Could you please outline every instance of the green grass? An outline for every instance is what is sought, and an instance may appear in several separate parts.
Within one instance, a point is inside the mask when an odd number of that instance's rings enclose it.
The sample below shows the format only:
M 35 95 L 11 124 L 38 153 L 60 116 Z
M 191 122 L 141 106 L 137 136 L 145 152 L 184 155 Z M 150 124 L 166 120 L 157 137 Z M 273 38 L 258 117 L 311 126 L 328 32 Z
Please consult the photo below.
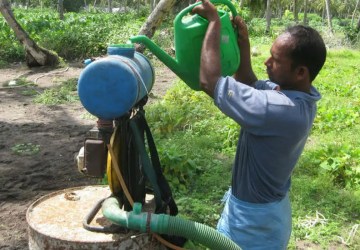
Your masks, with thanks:
M 29 156 L 34 155 L 40 152 L 40 145 L 38 145 L 30 143 L 22 143 L 14 145 L 11 149 L 13 153 L 14 152 L 16 155 L 25 156 Z
M 11 88 L 22 87 L 33 87 L 37 85 L 30 81 L 29 81 L 25 78 L 20 78 L 22 77 L 8 81 L 3 84 L 3 87 Z
M 41 93 L 34 97 L 35 104 L 36 103 L 48 105 L 53 105 L 66 103 L 79 101 L 79 98 L 77 92 L 77 80 L 78 79 L 74 78 L 63 82 L 58 86 L 52 88 L 46 89 Z

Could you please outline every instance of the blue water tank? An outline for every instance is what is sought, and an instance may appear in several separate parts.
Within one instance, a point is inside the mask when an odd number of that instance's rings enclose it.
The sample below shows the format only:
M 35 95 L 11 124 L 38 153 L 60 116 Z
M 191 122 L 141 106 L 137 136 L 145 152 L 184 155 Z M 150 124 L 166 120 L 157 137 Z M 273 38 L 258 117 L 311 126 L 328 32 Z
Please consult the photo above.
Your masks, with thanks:
M 149 60 L 143 55 L 135 51 L 134 47 L 114 45 L 108 47 L 108 56 L 91 63 L 81 72 L 78 83 L 78 93 L 81 103 L 89 113 L 101 119 L 113 119 L 118 118 L 126 113 L 139 101 L 150 92 L 154 83 L 155 74 L 152 66 Z

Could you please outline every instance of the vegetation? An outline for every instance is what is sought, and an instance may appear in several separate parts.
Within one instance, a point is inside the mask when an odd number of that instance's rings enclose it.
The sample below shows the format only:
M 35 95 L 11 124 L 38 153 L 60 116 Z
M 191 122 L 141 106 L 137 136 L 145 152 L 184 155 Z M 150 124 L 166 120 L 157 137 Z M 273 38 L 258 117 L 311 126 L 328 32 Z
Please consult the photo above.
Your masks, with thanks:
M 25 156 L 25 155 L 30 156 L 39 153 L 40 149 L 40 145 L 36 145 L 31 143 L 20 143 L 22 144 L 17 144 L 12 147 L 11 149 L 14 153 L 18 155 Z
M 31 3 L 34 8 L 24 9 L 25 1 L 13 1 L 23 7 L 13 9 L 16 19 L 33 40 L 42 47 L 55 52 L 61 57 L 66 60 L 82 59 L 106 54 L 107 45 L 117 43 L 126 43 L 131 36 L 137 34 L 150 13 L 150 9 L 145 5 L 129 4 L 126 12 L 112 13 L 104 13 L 105 8 L 104 1 L 98 1 L 98 5 L 88 4 L 86 10 L 82 8 L 80 12 L 66 12 L 63 20 L 59 20 L 55 9 L 57 2 L 48 0 Z M 330 47 L 337 47 L 345 45 L 356 49 L 360 49 L 359 36 L 359 31 L 356 25 L 358 16 L 352 14 L 356 13 L 356 0 L 349 0 L 345 3 L 336 0 L 332 5 L 334 35 L 329 33 L 323 13 L 324 1 L 311 1 L 308 6 L 307 23 L 322 32 Z M 265 38 L 266 28 L 266 21 L 263 17 L 265 11 L 261 1 L 252 1 L 247 5 L 241 8 L 234 2 L 240 15 L 246 20 L 249 26 L 250 33 L 254 36 L 271 40 L 285 27 L 296 23 L 292 1 L 286 1 L 273 7 L 272 28 Z M 0 67 L 6 66 L 6 62 L 23 61 L 25 56 L 24 49 L 17 40 L 13 32 L 0 15 Z M 171 13 L 163 23 L 160 33 L 156 31 L 155 42 L 171 46 L 170 40 L 173 36 L 171 27 L 174 13 Z M 303 20 L 304 12 L 299 12 L 297 20 Z M 113 1 L 113 7 L 122 6 L 117 1 Z
M 49 89 L 45 89 L 43 92 L 36 95 L 34 101 L 37 103 L 48 105 L 53 105 L 72 102 L 79 101 L 79 98 L 77 94 L 77 80 L 78 79 L 74 78 L 67 81 L 63 82 L 58 86 Z
M 117 43 L 126 43 L 131 35 L 135 35 L 140 28 L 145 19 L 134 13 L 125 15 L 99 14 L 94 13 L 92 14 L 87 13 L 85 14 L 67 13 L 65 21 L 59 20 L 52 10 L 31 9 L 27 10 L 21 9 L 15 9 L 14 13 L 18 21 L 35 41 L 41 46 L 51 50 L 56 51 L 58 55 L 68 60 L 89 58 L 106 54 L 106 49 L 108 44 Z M 10 61 L 24 60 L 24 49 L 17 41 L 10 27 L 0 17 L 0 40 L 2 44 L 0 50 L 1 60 Z M 126 22 L 126 20 L 134 20 L 131 22 Z
M 329 33 L 320 5 L 320 1 L 310 1 L 307 15 L 308 23 L 321 32 L 329 49 L 328 58 L 324 67 L 314 84 L 324 96 L 318 104 L 318 114 L 310 137 L 305 150 L 296 168 L 292 182 L 291 197 L 293 209 L 293 232 L 289 248 L 294 249 L 299 242 L 305 242 L 323 249 L 332 247 L 360 249 L 360 160 L 360 99 L 359 74 L 360 49 L 359 36 L 352 15 L 356 1 L 344 1 L 349 4 L 341 5 L 342 1 L 333 1 L 333 34 Z M 146 107 L 147 116 L 155 137 L 165 174 L 171 185 L 179 207 L 180 215 L 215 227 L 222 209 L 221 198 L 230 185 L 231 169 L 239 131 L 239 126 L 219 112 L 211 100 L 204 93 L 191 91 L 185 84 L 179 81 L 165 96 L 162 100 Z M 149 13 L 148 8 L 141 8 L 121 14 L 100 13 L 95 9 L 90 12 L 66 13 L 63 21 L 59 20 L 52 9 L 44 9 L 55 5 L 50 1 L 42 1 L 43 7 L 26 9 L 16 8 L 14 12 L 17 19 L 34 40 L 44 47 L 54 51 L 66 60 L 82 59 L 104 55 L 108 44 L 117 43 L 126 43 L 130 36 L 137 33 Z M 279 1 L 281 6 L 273 6 L 274 15 L 270 32 L 266 33 L 266 20 L 262 19 L 265 9 L 261 1 L 252 1 L 251 5 L 238 10 L 247 22 L 251 38 L 254 68 L 260 78 L 266 78 L 263 63 L 268 56 L 271 42 L 285 27 L 296 22 L 292 1 Z M 0 16 L 0 67 L 6 67 L 10 62 L 24 60 L 24 51 L 3 19 Z M 35 101 L 42 104 L 54 104 L 75 101 L 76 80 L 71 80 L 54 89 L 50 89 L 34 96 Z M 160 29 L 155 34 L 154 40 L 167 50 L 172 44 L 171 14 Z M 26 143 L 13 146 L 14 153 L 27 152 L 35 153 L 39 151 L 38 147 Z M 301 21 L 304 14 L 300 10 L 298 17 Z M 157 63 L 149 52 L 145 53 Z

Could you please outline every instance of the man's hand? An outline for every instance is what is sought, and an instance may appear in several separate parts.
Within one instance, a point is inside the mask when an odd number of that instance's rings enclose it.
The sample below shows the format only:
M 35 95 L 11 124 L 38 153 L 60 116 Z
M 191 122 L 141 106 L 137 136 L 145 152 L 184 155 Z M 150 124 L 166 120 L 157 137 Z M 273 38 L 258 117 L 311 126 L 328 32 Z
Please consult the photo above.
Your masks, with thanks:
M 236 80 L 240 82 L 251 86 L 256 80 L 257 82 L 257 78 L 253 71 L 251 64 L 251 60 L 250 47 L 249 36 L 247 26 L 244 21 L 240 16 L 237 16 L 233 17 L 232 22 L 234 26 L 237 30 L 238 32 L 238 36 L 237 41 L 240 51 L 240 64 L 238 70 L 235 72 L 234 77 Z
M 208 0 L 202 0 L 202 4 L 199 5 L 193 8 L 192 12 L 193 14 L 197 14 L 207 19 L 209 22 L 218 20 L 219 18 L 216 7 Z
M 247 26 L 244 21 L 240 16 L 234 16 L 232 20 L 233 26 L 237 29 L 238 33 L 238 37 L 237 41 L 240 49 L 241 47 L 244 43 L 248 43 L 249 42 L 249 38 Z

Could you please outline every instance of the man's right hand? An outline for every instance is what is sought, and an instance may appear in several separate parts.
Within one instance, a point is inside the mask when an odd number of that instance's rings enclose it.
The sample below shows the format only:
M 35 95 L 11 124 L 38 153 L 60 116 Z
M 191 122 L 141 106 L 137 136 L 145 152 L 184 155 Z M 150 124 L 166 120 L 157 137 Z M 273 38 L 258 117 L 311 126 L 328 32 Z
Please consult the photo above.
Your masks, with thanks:
M 216 7 L 208 0 L 201 0 L 202 4 L 195 6 L 192 11 L 193 14 L 197 14 L 205 18 L 210 22 L 212 21 L 219 20 L 219 18 Z

